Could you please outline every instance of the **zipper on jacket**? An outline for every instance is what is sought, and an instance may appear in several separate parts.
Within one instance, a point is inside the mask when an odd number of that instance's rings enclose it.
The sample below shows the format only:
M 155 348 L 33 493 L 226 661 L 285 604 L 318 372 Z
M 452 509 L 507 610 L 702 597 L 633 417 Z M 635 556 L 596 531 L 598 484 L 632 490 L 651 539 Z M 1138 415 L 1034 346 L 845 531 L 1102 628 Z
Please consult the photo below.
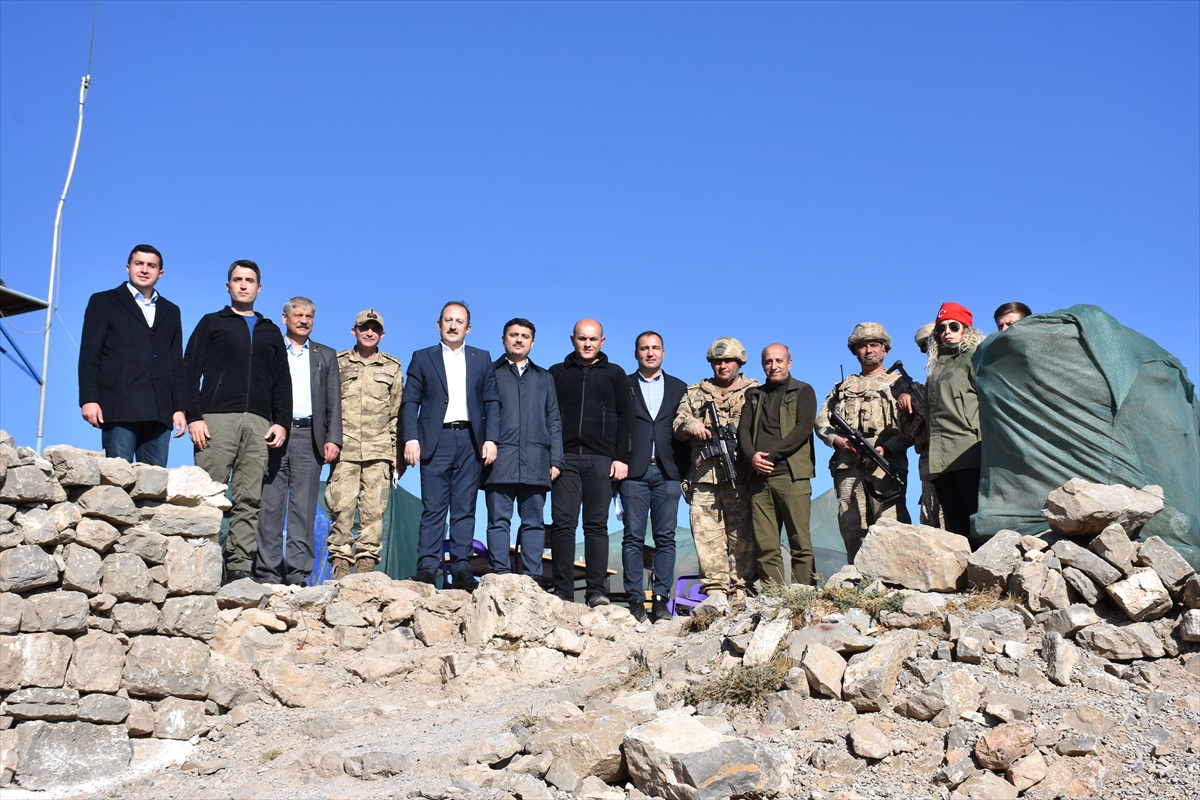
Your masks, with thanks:
M 250 346 L 248 364 L 247 383 L 245 403 L 243 411 L 245 412 L 249 410 L 249 406 L 251 394 L 251 385 L 253 377 L 253 340 L 254 330 L 257 326 L 257 318 L 253 327 L 247 329 L 250 337 Z
M 583 449 L 582 442 L 583 434 L 584 410 L 586 406 L 586 392 L 588 368 L 581 366 L 582 372 L 582 384 L 578 431 L 578 439 L 579 437 L 578 450 L 579 454 L 583 455 Z

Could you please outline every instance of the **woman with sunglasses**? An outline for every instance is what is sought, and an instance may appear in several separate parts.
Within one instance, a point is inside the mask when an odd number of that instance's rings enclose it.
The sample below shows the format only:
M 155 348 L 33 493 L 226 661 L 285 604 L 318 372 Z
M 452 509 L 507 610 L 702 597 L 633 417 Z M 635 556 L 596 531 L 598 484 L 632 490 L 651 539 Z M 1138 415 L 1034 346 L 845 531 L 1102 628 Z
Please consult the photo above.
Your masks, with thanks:
M 972 354 L 986 336 L 971 326 L 973 317 L 970 311 L 957 303 L 947 302 L 938 310 L 929 353 L 927 391 L 930 471 L 934 487 L 945 518 L 946 530 L 966 536 L 970 534 L 970 517 L 977 511 L 980 474 L 980 454 L 979 411 Z

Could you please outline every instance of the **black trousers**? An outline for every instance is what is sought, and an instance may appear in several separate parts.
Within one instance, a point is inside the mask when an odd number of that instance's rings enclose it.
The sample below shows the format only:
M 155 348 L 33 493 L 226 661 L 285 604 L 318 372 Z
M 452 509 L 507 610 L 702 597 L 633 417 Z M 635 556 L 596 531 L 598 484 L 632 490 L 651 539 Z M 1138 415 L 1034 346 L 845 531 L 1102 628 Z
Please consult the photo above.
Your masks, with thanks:
M 582 506 L 587 586 L 586 595 L 604 594 L 608 567 L 608 508 L 613 496 L 613 485 L 609 475 L 612 459 L 604 456 L 585 454 L 565 454 L 563 470 L 551 489 L 552 510 L 550 538 L 554 593 L 564 600 L 571 601 L 574 597 L 575 536 Z
M 980 468 L 969 468 L 943 473 L 932 480 L 933 484 L 945 518 L 946 528 L 950 532 L 966 536 L 970 535 L 970 518 L 978 509 L 980 474 Z

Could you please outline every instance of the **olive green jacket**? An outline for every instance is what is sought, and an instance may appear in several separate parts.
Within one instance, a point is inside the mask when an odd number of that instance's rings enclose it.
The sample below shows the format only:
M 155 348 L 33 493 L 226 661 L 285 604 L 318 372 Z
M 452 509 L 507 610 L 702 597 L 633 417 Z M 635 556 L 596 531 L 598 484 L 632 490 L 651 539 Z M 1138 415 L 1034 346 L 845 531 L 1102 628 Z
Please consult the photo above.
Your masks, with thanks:
M 786 460 L 793 480 L 811 479 L 815 474 L 815 462 L 813 440 L 813 427 L 817 411 L 815 393 L 811 386 L 790 376 L 781 407 L 780 433 L 786 443 L 802 440 L 787 452 L 769 454 L 776 463 L 781 459 Z M 756 445 L 763 404 L 761 402 L 762 386 L 756 386 L 746 389 L 745 402 L 739 423 L 739 450 L 748 457 L 758 450 Z
M 978 396 L 976 390 L 975 372 L 972 359 L 977 342 L 965 341 L 960 345 L 940 348 L 937 368 L 930 375 L 927 385 L 927 409 L 926 416 L 929 433 L 929 450 L 930 472 L 933 477 L 952 471 L 980 467 L 981 455 Z

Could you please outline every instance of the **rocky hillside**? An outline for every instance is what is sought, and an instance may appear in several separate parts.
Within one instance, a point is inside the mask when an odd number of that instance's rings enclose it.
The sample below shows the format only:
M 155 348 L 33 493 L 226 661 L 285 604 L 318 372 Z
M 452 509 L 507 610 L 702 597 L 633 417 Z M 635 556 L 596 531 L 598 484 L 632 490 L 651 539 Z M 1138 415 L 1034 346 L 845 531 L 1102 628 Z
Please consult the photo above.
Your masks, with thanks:
M 369 573 L 313 588 L 215 583 L 211 519 L 219 522 L 220 488 L 186 469 L 157 472 L 70 448 L 49 448 L 44 460 L 0 437 L 0 774 L 7 798 L 30 788 L 61 796 L 229 798 L 716 798 L 1195 797 L 1200 778 L 1200 578 L 1170 546 L 1136 532 L 1162 505 L 1154 491 L 1070 483 L 1048 499 L 1048 531 L 1035 537 L 1003 532 L 972 554 L 964 538 L 926 527 L 886 523 L 874 527 L 857 560 L 821 588 L 774 587 L 728 611 L 640 626 L 622 606 L 591 609 L 556 599 L 522 576 L 486 576 L 473 596 Z

